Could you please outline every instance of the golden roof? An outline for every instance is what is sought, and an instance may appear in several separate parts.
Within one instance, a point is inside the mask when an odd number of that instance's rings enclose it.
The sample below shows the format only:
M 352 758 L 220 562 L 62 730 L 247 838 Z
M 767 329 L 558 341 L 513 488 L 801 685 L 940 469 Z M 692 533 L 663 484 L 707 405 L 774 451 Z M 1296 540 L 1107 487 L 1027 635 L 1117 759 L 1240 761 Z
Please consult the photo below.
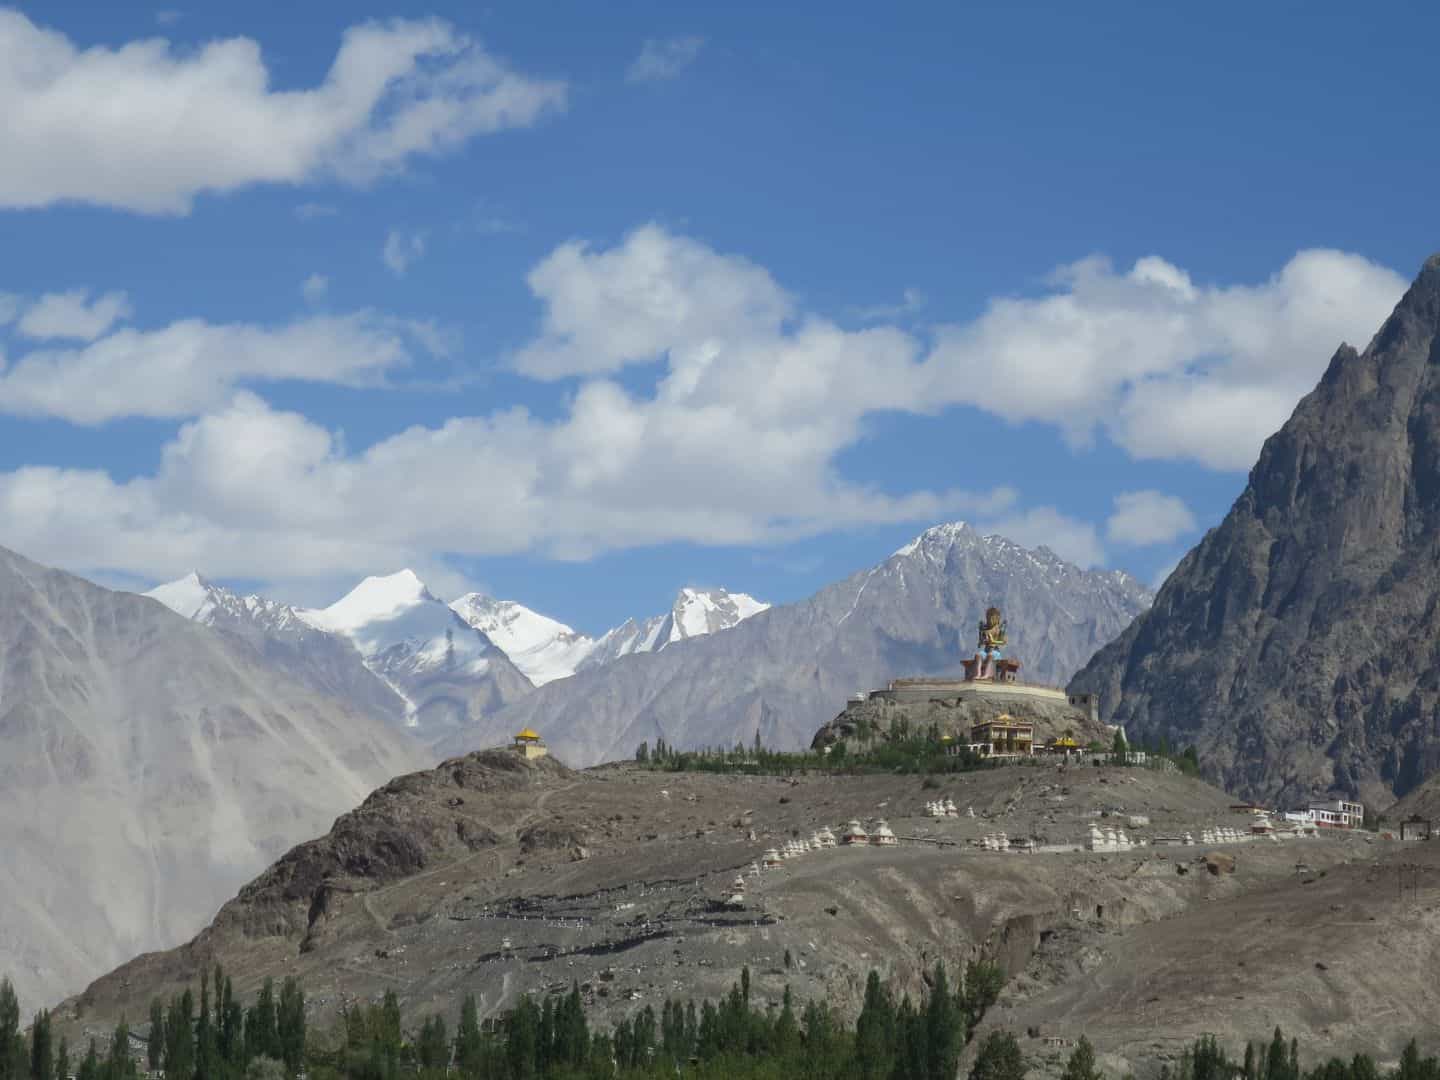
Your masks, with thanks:
M 541 738 L 539 734 L 527 726 L 514 736 L 517 741 L 539 741 Z

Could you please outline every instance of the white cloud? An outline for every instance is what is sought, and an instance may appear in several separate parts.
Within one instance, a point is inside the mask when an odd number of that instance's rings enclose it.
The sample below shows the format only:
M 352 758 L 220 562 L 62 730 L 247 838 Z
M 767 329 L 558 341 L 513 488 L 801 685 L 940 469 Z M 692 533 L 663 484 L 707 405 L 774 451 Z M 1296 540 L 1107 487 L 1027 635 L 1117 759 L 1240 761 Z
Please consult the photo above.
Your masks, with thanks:
M 329 280 L 327 276 L 317 273 L 312 273 L 302 282 L 301 293 L 306 302 L 312 305 L 318 304 L 324 299 L 328 292 Z
M 411 363 L 419 354 L 437 349 L 444 341 L 431 327 L 363 312 L 339 316 L 316 316 L 274 328 L 243 324 L 213 324 L 192 318 L 155 330 L 118 329 L 82 347 L 37 349 L 22 356 L 0 372 L 0 412 L 58 417 L 82 424 L 95 424 L 121 416 L 185 417 L 223 406 L 236 386 L 255 382 L 291 380 L 358 386 L 380 386 L 386 373 Z
M 626 78 L 628 82 L 648 82 L 663 81 L 675 78 L 696 59 L 704 43 L 703 37 L 690 35 L 659 39 L 646 39 L 640 53 L 627 69 Z
M 368 22 L 346 29 L 332 66 L 318 87 L 275 91 L 258 43 L 245 37 L 213 41 L 195 50 L 176 48 L 163 38 L 132 41 L 121 46 L 79 48 L 60 32 L 42 28 L 16 10 L 0 9 L 0 196 L 0 207 L 31 208 L 76 201 L 149 213 L 184 214 L 202 192 L 224 192 L 259 183 L 298 184 L 325 177 L 361 184 L 404 167 L 413 156 L 444 154 L 478 135 L 527 126 L 565 105 L 566 84 L 518 74 L 443 20 Z
M 1123 492 L 1114 497 L 1114 509 L 1106 524 L 1107 538 L 1114 543 L 1136 547 L 1170 543 L 1197 527 L 1194 515 L 1179 497 L 1152 490 Z
M 828 472 L 821 450 L 792 435 L 755 430 L 750 441 L 722 448 L 714 440 L 735 433 L 713 417 L 698 441 L 687 428 L 688 415 L 647 416 L 645 407 L 611 385 L 597 384 L 584 393 L 571 416 L 550 424 L 517 409 L 399 433 L 360 453 L 347 453 L 339 436 L 296 414 L 274 410 L 243 391 L 228 406 L 184 425 L 164 450 L 156 472 L 119 484 L 100 471 L 31 467 L 0 475 L 0 542 L 65 566 L 119 570 L 160 578 L 200 565 L 212 574 L 276 580 L 363 573 L 434 558 L 436 552 L 480 555 L 540 550 L 559 558 L 579 558 L 607 549 L 684 540 L 712 545 L 790 540 L 845 523 L 932 521 L 958 515 L 992 514 L 1009 500 L 1009 493 L 942 492 L 890 497 L 847 486 Z
M 169 26 L 179 22 L 184 13 L 176 9 L 163 9 L 155 12 L 155 20 L 157 24 L 164 26 Z
M 1217 469 L 1244 469 L 1253 463 L 1262 441 L 1282 424 L 1300 397 L 1314 385 L 1342 339 L 1362 346 L 1391 310 L 1407 284 L 1400 275 L 1358 256 L 1325 249 L 1299 252 L 1276 274 L 1260 285 L 1196 286 L 1182 269 L 1155 257 L 1140 260 L 1127 272 L 1117 272 L 1105 259 L 1093 258 L 1062 268 L 1051 280 L 1051 292 L 1039 298 L 995 300 L 975 322 L 943 329 L 930 362 L 933 392 L 954 403 L 969 403 L 1013 421 L 1038 420 L 1058 425 L 1076 445 L 1084 445 L 1101 429 L 1136 458 L 1192 459 Z
M 14 321 L 21 309 L 21 298 L 14 294 L 0 292 L 0 326 L 5 326 Z
M 423 232 L 409 232 L 398 229 L 390 229 L 382 250 L 382 260 L 388 269 L 397 276 L 403 276 L 411 265 L 423 255 L 425 249 L 426 237 Z
M 670 350 L 672 363 L 684 363 L 678 353 L 703 353 L 710 344 L 731 345 L 753 338 L 772 339 L 792 310 L 792 301 L 765 270 L 740 257 L 723 255 L 696 241 L 674 235 L 653 224 L 633 231 L 618 248 L 596 253 L 580 242 L 565 243 L 533 269 L 526 280 L 546 307 L 541 337 L 517 355 L 517 368 L 533 378 L 552 378 L 617 371 L 629 364 L 650 361 Z
M 1350 303 L 1369 311 L 1394 276 L 1352 256 L 1303 252 L 1266 285 L 1221 289 L 1196 286 L 1170 264 L 1148 259 L 1121 275 L 1096 262 L 1065 269 L 1041 299 L 999 301 L 970 326 L 948 329 L 935 348 L 891 325 L 848 330 L 802 309 L 763 267 L 652 225 L 605 249 L 567 242 L 539 263 L 527 279 L 543 307 L 540 333 L 513 361 L 531 378 L 574 380 L 560 412 L 542 418 L 519 406 L 404 430 L 356 452 L 336 433 L 236 389 L 283 377 L 367 385 L 410 359 L 420 329 L 371 316 L 310 320 L 274 330 L 186 322 L 147 334 L 120 330 L 82 349 L 25 356 L 0 380 L 0 409 L 47 412 L 86 422 L 119 414 L 195 416 L 165 449 L 154 472 L 119 484 L 98 472 L 31 469 L 0 475 L 0 542 L 81 568 L 101 566 L 164 577 L 198 565 L 217 575 L 268 579 L 376 571 L 450 553 L 471 557 L 534 550 L 560 559 L 669 542 L 764 545 L 870 523 L 929 523 L 962 515 L 1025 544 L 1043 544 L 1083 566 L 1106 561 L 1099 528 L 1046 507 L 1026 507 L 1009 489 L 885 492 L 846 480 L 835 462 L 863 436 L 865 417 L 879 410 L 926 414 L 969 401 L 1009 417 L 1060 423 L 1078 439 L 1097 426 L 1134 438 L 1122 406 L 1135 400 L 1135 386 L 1192 381 L 1227 394 L 1256 377 L 1266 389 L 1317 377 L 1343 326 L 1360 322 Z M 1155 515 L 1135 512 L 1160 506 L 1176 529 L 1177 509 L 1152 492 L 1131 492 L 1116 503 L 1115 543 L 1139 543 Z M 1212 460 L 1219 444 L 1200 436 L 1218 430 L 1224 439 L 1259 437 L 1203 420 L 1204 396 L 1190 396 L 1198 418 L 1162 449 Z M 1330 338 L 1308 361 L 1292 354 L 1312 335 Z M 614 373 L 653 363 L 653 377 L 619 379 Z
M 46 294 L 22 312 L 17 327 L 20 333 L 33 339 L 65 339 L 91 341 L 103 334 L 116 322 L 128 318 L 132 311 L 124 292 L 109 292 L 90 301 L 87 290 L 71 290 L 67 292 Z

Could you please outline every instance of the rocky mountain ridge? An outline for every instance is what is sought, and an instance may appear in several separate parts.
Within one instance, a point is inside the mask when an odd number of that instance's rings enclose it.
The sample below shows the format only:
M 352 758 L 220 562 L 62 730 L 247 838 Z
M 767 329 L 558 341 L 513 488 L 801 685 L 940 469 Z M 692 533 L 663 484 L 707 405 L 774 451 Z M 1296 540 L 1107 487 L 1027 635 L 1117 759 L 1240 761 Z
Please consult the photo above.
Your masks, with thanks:
M 1188 553 L 1162 587 L 1152 607 L 1078 672 L 1070 688 L 1099 694 L 1103 714 L 1135 736 L 1167 735 L 1173 744 L 1194 743 L 1209 773 L 1236 793 L 1293 803 L 1323 793 L 1346 794 L 1381 808 L 1418 786 L 1440 766 L 1440 535 L 1440 256 L 1432 257 L 1363 353 L 1342 343 L 1320 382 L 1263 448 L 1245 489 L 1221 524 Z
M 337 602 L 323 609 L 298 608 L 257 595 L 241 596 L 194 573 L 145 593 L 193 621 L 247 638 L 286 671 L 321 690 L 386 717 L 422 742 L 431 743 L 475 723 L 480 715 L 528 693 L 534 686 L 482 632 L 471 626 L 433 595 L 408 568 L 391 575 L 366 578 Z
M 669 612 L 642 620 L 629 619 L 596 639 L 580 633 L 565 624 L 538 613 L 515 601 L 499 600 L 477 593 L 464 594 L 449 606 L 468 623 L 488 635 L 537 686 L 573 675 L 578 671 L 598 667 L 628 654 L 657 651 L 675 642 L 728 629 L 771 606 L 747 595 L 726 590 L 681 588 Z
M 677 642 L 660 651 L 632 655 L 539 688 L 535 693 L 487 718 L 475 733 L 440 744 L 442 752 L 457 754 L 502 741 L 525 725 L 536 729 L 568 760 L 580 766 L 630 756 L 639 742 L 661 738 L 676 746 L 749 744 L 758 732 L 768 746 L 793 749 L 809 744 L 817 728 L 837 713 L 851 694 L 908 675 L 956 676 L 974 649 L 975 626 L 987 605 L 999 604 L 1008 618 L 1012 655 L 1023 662 L 1022 677 L 1036 683 L 1059 684 L 1148 605 L 1150 590 L 1119 571 L 1083 571 L 1043 548 L 1031 551 L 1000 536 L 986 536 L 962 522 L 931 528 L 880 564 L 823 589 L 805 601 L 771 607 L 720 633 Z
M 300 839 L 317 833 L 384 779 L 424 763 L 419 746 L 375 712 L 316 689 L 315 680 L 292 677 L 256 637 L 190 622 L 149 598 L 112 591 L 0 549 L 0 852 L 0 969 L 12 977 L 27 1008 L 47 1004 L 137 951 L 171 946 L 193 933 L 234 889 Z

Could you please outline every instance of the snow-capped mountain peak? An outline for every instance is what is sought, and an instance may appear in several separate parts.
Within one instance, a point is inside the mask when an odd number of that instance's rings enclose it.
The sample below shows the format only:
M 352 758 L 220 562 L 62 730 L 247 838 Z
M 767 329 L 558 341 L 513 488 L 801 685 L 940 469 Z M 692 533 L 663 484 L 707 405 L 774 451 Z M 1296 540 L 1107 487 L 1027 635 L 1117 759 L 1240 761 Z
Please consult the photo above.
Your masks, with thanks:
M 256 595 L 241 596 L 194 573 L 146 593 L 184 617 L 259 643 L 273 659 L 282 658 L 303 681 L 399 719 L 427 740 L 476 721 L 482 714 L 532 690 L 533 685 L 488 638 L 435 597 L 411 569 L 366 578 L 335 603 L 320 609 L 301 609 Z
M 324 609 L 304 610 L 298 615 L 316 628 L 347 637 L 374 667 L 383 656 L 383 667 L 393 672 L 397 667 L 420 671 L 443 667 L 464 669 L 471 674 L 483 673 L 492 644 L 486 635 L 468 624 L 432 594 L 414 571 L 405 569 L 389 575 L 367 577 L 342 598 Z
M 667 641 L 675 641 L 727 629 L 771 606 L 743 593 L 732 593 L 724 589 L 701 589 L 686 587 L 681 589 L 672 608 L 672 622 Z
M 205 617 L 214 606 L 213 587 L 194 570 L 176 581 L 165 583 L 143 594 L 156 600 L 183 617 L 196 621 L 204 621 Z
M 212 627 L 221 623 L 233 628 L 238 624 L 253 624 L 260 628 L 272 631 L 304 628 L 305 624 L 295 609 L 286 604 L 253 594 L 242 596 L 231 590 L 213 583 L 194 570 L 184 577 L 156 587 L 143 594 L 158 601 L 183 617 Z
M 533 683 L 541 685 L 634 653 L 657 651 L 672 643 L 727 629 L 770 606 L 748 595 L 720 589 L 684 588 L 679 591 L 669 612 L 640 621 L 631 619 L 596 638 L 579 633 L 564 623 L 509 600 L 500 600 L 478 593 L 466 594 L 449 605 L 466 623 L 487 635 Z
M 937 553 L 949 548 L 958 541 L 965 538 L 978 539 L 979 535 L 974 528 L 964 521 L 957 521 L 937 525 L 927 529 L 892 554 L 891 558 L 912 556 L 918 552 Z
M 515 601 L 494 599 L 481 593 L 469 593 L 452 602 L 450 607 L 466 623 L 485 634 L 533 682 L 538 685 L 571 675 L 593 650 L 596 641 L 559 621 L 534 611 Z
M 304 615 L 318 627 L 352 637 L 366 628 L 392 621 L 426 603 L 439 603 L 413 571 L 404 569 L 389 575 L 367 577 L 342 598 L 324 609 L 306 611 Z M 371 651 L 361 645 L 361 652 Z

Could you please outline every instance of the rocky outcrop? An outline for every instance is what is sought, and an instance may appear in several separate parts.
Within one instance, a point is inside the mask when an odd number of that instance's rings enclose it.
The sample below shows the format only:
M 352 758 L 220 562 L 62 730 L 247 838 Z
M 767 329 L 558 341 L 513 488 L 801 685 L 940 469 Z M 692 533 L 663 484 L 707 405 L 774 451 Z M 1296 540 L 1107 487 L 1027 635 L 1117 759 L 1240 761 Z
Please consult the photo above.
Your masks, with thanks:
M 1084 705 L 1074 705 L 1066 697 L 1007 697 L 1002 694 L 988 695 L 971 691 L 965 694 L 906 701 L 878 695 L 851 701 L 843 711 L 816 732 L 810 745 L 817 750 L 843 741 L 849 750 L 862 749 L 877 740 L 886 740 L 892 731 L 927 732 L 933 728 L 957 741 L 969 741 L 972 725 L 994 718 L 1002 712 L 1035 725 L 1036 746 L 1069 733 L 1082 747 L 1098 739 L 1108 746 L 1113 733 L 1102 723 L 1092 718 Z
M 1346 793 L 1381 807 L 1413 789 L 1440 763 L 1440 549 L 1440 261 L 1433 256 L 1364 353 L 1342 344 L 1318 386 L 1300 402 L 1287 424 L 1266 442 L 1245 489 L 1223 522 L 1180 562 L 1147 611 L 1075 676 L 1070 689 L 1100 694 L 1102 714 L 1124 725 L 1131 737 L 1167 735 L 1172 743 L 1196 745 L 1207 773 L 1241 795 L 1291 801 L 1322 792 Z

